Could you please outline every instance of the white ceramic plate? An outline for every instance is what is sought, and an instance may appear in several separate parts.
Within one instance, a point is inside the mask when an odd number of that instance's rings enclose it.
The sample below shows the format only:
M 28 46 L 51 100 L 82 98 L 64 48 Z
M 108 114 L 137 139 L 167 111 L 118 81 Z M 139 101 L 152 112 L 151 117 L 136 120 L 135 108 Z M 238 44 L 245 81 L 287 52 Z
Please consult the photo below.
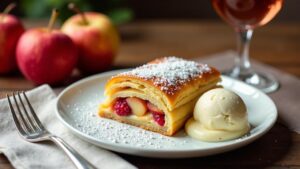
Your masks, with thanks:
M 229 141 L 213 143 L 199 141 L 191 138 L 182 130 L 172 137 L 165 136 L 138 128 L 107 119 L 101 118 L 97 115 L 98 104 L 104 100 L 103 92 L 105 83 L 112 76 L 125 70 L 117 70 L 92 76 L 79 81 L 66 88 L 58 97 L 57 106 L 57 115 L 61 122 L 72 132 L 84 140 L 104 148 L 118 152 L 140 156 L 167 158 L 180 158 L 205 156 L 225 152 L 245 145 L 255 140 L 264 134 L 272 127 L 276 120 L 277 116 L 277 111 L 274 103 L 269 97 L 260 91 L 246 84 L 224 76 L 222 76 L 222 85 L 226 88 L 233 90 L 240 95 L 247 105 L 248 115 L 252 128 L 249 133 L 241 138 Z

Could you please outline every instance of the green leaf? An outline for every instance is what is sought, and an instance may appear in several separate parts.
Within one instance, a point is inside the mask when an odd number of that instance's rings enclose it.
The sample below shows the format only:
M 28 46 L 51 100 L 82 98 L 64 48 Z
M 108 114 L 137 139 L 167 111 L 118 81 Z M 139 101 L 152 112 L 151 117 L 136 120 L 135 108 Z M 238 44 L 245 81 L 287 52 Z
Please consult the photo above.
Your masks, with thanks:
M 124 7 L 124 0 L 88 0 L 90 1 L 82 0 L 21 0 L 20 3 L 21 10 L 26 17 L 33 18 L 48 18 L 51 16 L 51 12 L 53 8 L 57 8 L 60 13 L 58 19 L 62 22 L 74 14 L 73 12 L 68 9 L 67 5 L 71 2 L 75 3 L 82 11 L 97 11 L 102 12 L 108 15 L 112 19 L 113 23 L 117 25 L 130 21 L 133 17 L 133 12 L 130 8 Z
M 50 11 L 46 2 L 45 4 L 46 0 L 27 0 L 25 1 L 20 1 L 20 5 L 25 15 L 31 18 L 36 18 L 45 17 L 49 15 L 51 11 L 51 9 Z
M 128 8 L 118 8 L 108 11 L 107 15 L 110 17 L 114 24 L 118 25 L 121 24 L 125 23 L 131 20 L 133 17 L 134 16 L 132 10 Z

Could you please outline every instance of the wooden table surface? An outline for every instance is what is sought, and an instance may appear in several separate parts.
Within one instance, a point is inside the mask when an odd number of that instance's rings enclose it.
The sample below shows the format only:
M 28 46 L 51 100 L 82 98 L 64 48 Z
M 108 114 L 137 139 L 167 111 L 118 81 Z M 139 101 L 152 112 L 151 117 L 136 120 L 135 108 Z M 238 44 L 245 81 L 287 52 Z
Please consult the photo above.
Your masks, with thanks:
M 183 21 L 173 20 L 175 21 L 150 21 L 136 22 L 120 26 L 120 30 L 122 38 L 122 42 L 120 50 L 115 62 L 114 68 L 126 67 L 139 65 L 160 56 L 174 55 L 189 58 L 200 57 L 222 51 L 235 48 L 235 37 L 232 29 L 225 24 L 221 22 L 194 20 Z M 140 168 L 150 169 L 185 168 L 183 169 L 194 168 L 272 168 L 276 169 L 287 168 L 300 168 L 300 135 L 296 134 L 277 122 L 274 127 L 265 135 L 261 138 L 253 143 L 240 149 L 223 154 L 200 158 L 178 159 L 164 159 L 144 158 L 121 154 L 122 157 Z M 274 24 L 272 23 L 255 31 L 250 51 L 253 58 L 276 68 L 294 75 L 300 78 L 300 23 L 288 23 Z M 34 85 L 22 77 L 18 72 L 14 74 L 5 76 L 0 76 L 0 98 L 4 97 L 5 93 L 22 89 L 32 89 Z M 0 155 L 0 169 L 8 169 L 13 168 L 4 155 Z M 46 24 L 43 22 L 36 22 L 24 21 L 27 28 Z

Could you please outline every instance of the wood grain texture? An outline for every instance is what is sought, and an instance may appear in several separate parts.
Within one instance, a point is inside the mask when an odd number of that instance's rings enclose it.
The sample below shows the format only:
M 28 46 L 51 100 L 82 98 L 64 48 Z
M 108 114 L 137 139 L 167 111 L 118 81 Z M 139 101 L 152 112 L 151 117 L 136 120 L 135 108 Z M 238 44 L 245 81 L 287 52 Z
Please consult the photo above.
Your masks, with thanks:
M 137 66 L 153 59 L 156 57 L 172 55 L 180 56 L 186 58 L 200 57 L 235 48 L 235 37 L 232 29 L 222 22 L 216 22 L 196 20 L 182 21 L 148 21 L 132 23 L 119 27 L 122 37 L 122 44 L 113 69 L 122 67 Z M 290 131 L 286 127 L 276 122 L 276 125 L 265 135 L 260 139 L 249 145 L 234 151 L 209 157 L 172 160 L 164 159 L 144 158 L 121 154 L 119 155 L 133 164 L 143 169 L 200 168 L 271 168 L 275 169 L 288 168 L 296 169 L 300 167 L 300 135 Z M 300 23 L 286 23 L 284 24 L 270 24 L 255 31 L 250 51 L 252 58 L 294 75 L 300 77 Z M 3 98 L 7 92 L 11 92 L 17 90 L 29 89 L 35 87 L 32 83 L 24 79 L 20 73 L 13 73 L 15 74 L 4 76 L 0 76 L 0 98 Z M 9 169 L 13 168 L 4 156 L 0 154 L 0 169 Z M 35 22 L 25 21 L 26 28 L 40 25 L 44 25 L 45 21 L 39 22 Z M 66 85 L 83 77 L 77 76 L 64 85 Z

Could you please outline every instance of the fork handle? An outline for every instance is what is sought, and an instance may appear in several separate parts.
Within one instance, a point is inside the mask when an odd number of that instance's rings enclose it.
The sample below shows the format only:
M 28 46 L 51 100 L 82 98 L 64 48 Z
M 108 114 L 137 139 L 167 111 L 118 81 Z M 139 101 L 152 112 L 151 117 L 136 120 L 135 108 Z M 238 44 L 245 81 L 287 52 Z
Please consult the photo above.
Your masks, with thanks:
M 64 141 L 59 137 L 53 135 L 48 138 L 52 141 L 65 152 L 75 165 L 78 169 L 96 169 L 95 167 L 86 160 L 70 146 Z

